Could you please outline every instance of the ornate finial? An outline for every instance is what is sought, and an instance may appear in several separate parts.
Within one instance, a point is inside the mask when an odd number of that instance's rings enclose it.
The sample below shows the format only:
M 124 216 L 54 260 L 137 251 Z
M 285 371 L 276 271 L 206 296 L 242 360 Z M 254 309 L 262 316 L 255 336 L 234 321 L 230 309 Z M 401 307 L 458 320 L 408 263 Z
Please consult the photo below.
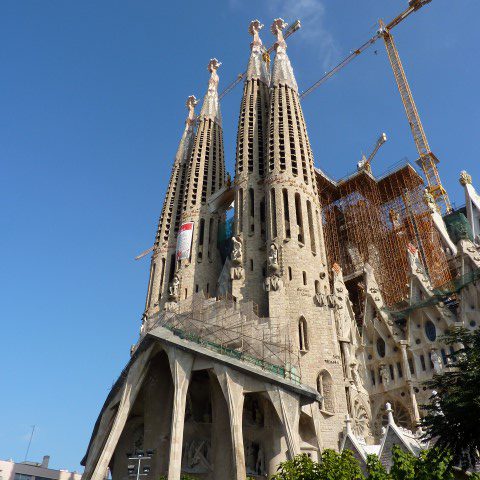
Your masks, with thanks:
M 351 423 L 352 421 L 349 414 L 346 414 L 345 417 L 346 432 L 347 434 L 351 434 L 352 432 Z
M 393 414 L 393 412 L 391 404 L 388 401 L 386 404 L 386 411 L 388 418 L 388 424 L 391 425 L 395 425 Z
M 283 19 L 279 18 L 278 18 L 276 19 L 275 19 L 271 26 L 271 31 L 273 35 L 277 37 L 277 41 L 276 41 L 275 46 L 276 50 L 279 46 L 281 46 L 286 49 L 286 44 L 283 35 L 283 31 L 288 25 Z
M 209 61 L 207 68 L 210 73 L 211 73 L 211 77 L 209 81 L 208 92 L 211 93 L 216 92 L 218 87 L 219 79 L 218 75 L 216 72 L 221 65 L 221 61 L 220 63 L 216 58 L 214 58 Z
M 254 19 L 256 20 L 251 21 L 249 27 L 248 32 L 249 30 L 249 34 L 253 36 L 253 41 L 251 45 L 252 49 L 253 47 L 254 46 L 258 46 L 262 45 L 262 42 L 259 36 L 260 31 L 264 26 L 258 19 Z
M 186 104 L 187 110 L 188 108 L 188 113 L 187 122 L 189 125 L 193 123 L 195 119 L 195 113 L 194 111 L 195 107 L 198 103 L 199 102 L 194 95 L 190 95 L 187 99 Z
M 461 170 L 459 181 L 462 186 L 466 186 L 468 184 L 472 184 L 472 178 L 464 169 L 462 172 Z
M 208 71 L 212 73 L 218 69 L 222 64 L 223 63 L 219 62 L 216 58 L 214 58 L 210 60 L 207 67 Z

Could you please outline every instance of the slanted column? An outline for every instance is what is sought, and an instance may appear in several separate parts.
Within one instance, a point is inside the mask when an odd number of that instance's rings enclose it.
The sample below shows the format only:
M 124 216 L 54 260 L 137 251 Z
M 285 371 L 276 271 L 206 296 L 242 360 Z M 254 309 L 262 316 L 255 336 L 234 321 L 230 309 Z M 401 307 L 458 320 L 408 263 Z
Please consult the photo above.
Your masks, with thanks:
M 409 389 L 409 394 L 411 402 L 412 411 L 417 425 L 420 421 L 420 416 L 413 385 L 412 380 L 409 363 L 408 362 L 407 349 L 406 351 L 407 345 L 407 341 L 401 340 L 400 342 L 402 357 L 403 368 L 405 372 L 406 381 Z
M 294 457 L 300 453 L 300 441 L 298 431 L 300 411 L 299 396 L 276 387 L 275 389 L 267 391 L 273 405 L 283 425 L 290 458 Z
M 244 400 L 243 389 L 239 376 L 235 375 L 231 370 L 224 366 L 215 365 L 215 372 L 227 402 L 229 412 L 231 436 L 233 459 L 233 474 L 232 479 L 237 480 L 245 480 L 246 476 L 245 458 L 243 438 L 242 417 Z
M 167 350 L 173 379 L 174 389 L 174 393 L 172 413 L 172 419 L 169 460 L 168 473 L 168 480 L 180 480 L 181 470 L 182 451 L 185 414 L 186 398 L 191 375 L 194 357 L 190 354 L 172 347 Z
M 105 475 L 118 442 L 127 421 L 128 416 L 143 383 L 148 367 L 148 362 L 152 348 L 152 347 L 142 353 L 131 367 L 128 373 L 123 389 L 122 396 L 115 419 L 106 439 L 102 450 L 99 455 L 97 463 L 94 465 L 87 463 L 83 477 L 86 480 L 104 480 Z M 95 458 L 96 454 L 91 457 Z

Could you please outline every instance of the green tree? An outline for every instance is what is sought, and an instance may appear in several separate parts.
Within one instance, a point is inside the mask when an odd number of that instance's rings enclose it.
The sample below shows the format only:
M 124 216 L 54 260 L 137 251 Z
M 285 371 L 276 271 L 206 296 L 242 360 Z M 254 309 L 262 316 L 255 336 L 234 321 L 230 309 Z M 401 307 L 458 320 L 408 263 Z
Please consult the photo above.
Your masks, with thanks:
M 272 480 L 364 480 L 365 478 L 357 461 L 350 450 L 344 450 L 341 454 L 327 448 L 322 454 L 321 463 L 315 462 L 305 454 L 296 456 L 294 459 L 284 462 L 279 466 L 278 473 L 272 477 Z
M 367 456 L 367 464 L 368 480 L 392 480 L 392 478 L 387 472 L 385 468 L 381 463 L 377 455 L 372 454 Z
M 272 480 L 315 480 L 319 479 L 319 464 L 315 462 L 306 454 L 296 455 L 293 459 L 281 463 L 276 474 L 272 478 Z
M 456 328 L 446 334 L 442 339 L 446 344 L 455 347 L 455 353 L 449 356 L 449 361 L 445 367 L 443 374 L 435 375 L 432 380 L 426 382 L 426 386 L 437 393 L 431 397 L 429 404 L 422 407 L 427 411 L 422 423 L 426 431 L 425 439 L 433 441 L 437 449 L 444 453 L 451 452 L 452 456 L 452 462 L 456 464 L 460 463 L 464 468 L 473 467 L 479 459 L 480 445 L 480 394 L 480 329 L 471 332 L 463 328 Z

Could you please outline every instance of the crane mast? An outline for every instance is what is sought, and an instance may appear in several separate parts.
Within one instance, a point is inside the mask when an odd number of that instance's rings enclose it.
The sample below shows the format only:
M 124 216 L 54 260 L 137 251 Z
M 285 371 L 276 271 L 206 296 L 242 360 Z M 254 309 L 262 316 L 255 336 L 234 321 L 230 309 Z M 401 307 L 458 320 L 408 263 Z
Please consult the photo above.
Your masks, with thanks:
M 380 19 L 380 29 L 398 88 L 419 156 L 418 163 L 423 170 L 429 191 L 442 211 L 447 213 L 451 211 L 451 205 L 447 193 L 442 184 L 440 178 L 436 165 L 439 161 L 435 155 L 431 152 L 426 136 L 402 63 L 392 35 L 388 27 Z
M 424 173 L 428 188 L 441 211 L 447 213 L 451 211 L 451 205 L 446 191 L 443 186 L 436 166 L 439 161 L 431 151 L 406 77 L 391 31 L 395 27 L 412 14 L 433 0 L 410 0 L 408 8 L 398 15 L 387 24 L 380 20 L 380 27 L 373 37 L 354 50 L 335 67 L 325 74 L 316 82 L 299 95 L 303 99 L 328 80 L 381 38 L 383 38 L 389 59 L 412 132 L 419 155 L 418 163 Z

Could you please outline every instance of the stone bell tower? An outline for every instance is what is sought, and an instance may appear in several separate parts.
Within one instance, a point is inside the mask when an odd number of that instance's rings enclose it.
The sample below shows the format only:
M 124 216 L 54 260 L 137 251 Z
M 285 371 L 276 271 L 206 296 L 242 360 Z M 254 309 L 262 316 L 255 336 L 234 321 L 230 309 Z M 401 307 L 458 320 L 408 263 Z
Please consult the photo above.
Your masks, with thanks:
M 178 147 L 174 162 L 166 195 L 158 225 L 150 269 L 150 273 L 145 310 L 146 316 L 158 309 L 162 309 L 168 297 L 168 284 L 173 278 L 175 270 L 175 254 L 177 235 L 179 230 L 189 161 L 193 146 L 195 125 L 195 116 L 194 109 L 198 102 L 194 96 L 189 96 L 186 103 L 188 114 L 185 124 L 185 128 Z
M 235 223 L 234 252 L 231 272 L 233 296 L 239 301 L 250 300 L 258 304 L 260 315 L 266 315 L 267 297 L 262 285 L 266 266 L 265 247 L 266 243 L 266 210 L 263 183 L 267 158 L 268 117 L 269 97 L 269 59 L 258 33 L 264 26 L 257 20 L 250 22 L 249 33 L 254 37 L 251 46 L 251 53 L 247 69 L 240 110 L 237 139 L 235 178 Z
M 334 316 L 330 307 L 322 300 L 330 295 L 330 289 L 321 219 L 321 212 L 314 170 L 314 162 L 292 67 L 286 51 L 287 47 L 281 31 L 287 26 L 282 19 L 276 19 L 270 29 L 277 39 L 275 45 L 276 54 L 272 72 L 269 114 L 268 160 L 265 170 L 265 191 L 267 210 L 267 269 L 264 287 L 268 293 L 269 318 L 279 323 L 281 328 L 289 330 L 291 341 L 299 356 L 302 382 L 318 388 L 328 401 L 321 406 L 325 445 L 334 445 L 343 426 L 342 422 L 347 410 L 344 382 L 345 378 Z
M 209 210 L 208 199 L 225 185 L 225 172 L 222 123 L 218 94 L 218 77 L 217 70 L 221 64 L 217 59 L 211 59 L 208 65 L 210 76 L 208 88 L 198 120 L 193 149 L 190 157 L 186 179 L 185 193 L 183 201 L 180 230 L 187 228 L 191 230 L 191 238 L 187 235 L 186 247 L 181 256 L 177 256 L 177 271 L 169 285 L 169 300 L 174 302 L 189 297 L 194 293 L 203 291 L 207 295 L 211 296 L 215 295 L 216 284 L 222 267 L 220 255 L 217 246 L 217 234 L 221 214 Z

